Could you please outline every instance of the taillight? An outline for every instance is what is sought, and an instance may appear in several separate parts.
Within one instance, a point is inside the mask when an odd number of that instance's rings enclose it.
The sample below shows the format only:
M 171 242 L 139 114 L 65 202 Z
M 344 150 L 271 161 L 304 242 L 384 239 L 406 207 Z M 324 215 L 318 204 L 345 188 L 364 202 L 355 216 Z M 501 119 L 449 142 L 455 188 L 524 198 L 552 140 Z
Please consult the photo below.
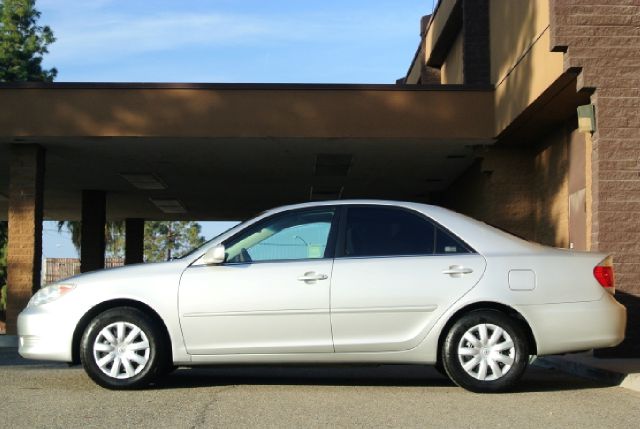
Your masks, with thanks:
M 615 291 L 614 276 L 614 272 L 611 257 L 607 257 L 603 262 L 594 268 L 593 272 L 596 279 L 600 285 L 613 294 Z

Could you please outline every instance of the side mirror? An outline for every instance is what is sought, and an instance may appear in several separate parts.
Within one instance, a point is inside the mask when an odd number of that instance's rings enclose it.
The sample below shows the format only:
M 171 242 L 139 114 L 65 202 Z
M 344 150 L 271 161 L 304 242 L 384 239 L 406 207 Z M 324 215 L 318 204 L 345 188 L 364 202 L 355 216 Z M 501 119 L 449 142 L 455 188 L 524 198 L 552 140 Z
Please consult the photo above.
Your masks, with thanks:
M 225 246 L 221 244 L 209 249 L 209 250 L 205 253 L 201 259 L 201 263 L 205 265 L 216 265 L 224 263 L 226 258 Z

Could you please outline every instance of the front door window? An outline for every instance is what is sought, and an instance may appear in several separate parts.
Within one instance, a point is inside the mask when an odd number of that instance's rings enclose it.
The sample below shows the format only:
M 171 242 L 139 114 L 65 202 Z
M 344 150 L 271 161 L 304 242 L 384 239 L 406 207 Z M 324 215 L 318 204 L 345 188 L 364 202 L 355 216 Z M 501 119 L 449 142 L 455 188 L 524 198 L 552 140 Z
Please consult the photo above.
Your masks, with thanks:
M 227 263 L 242 263 L 315 259 L 322 259 L 330 256 L 327 247 L 335 209 L 327 208 L 287 213 L 270 218 L 251 227 L 231 239 L 226 245 L 227 246 Z

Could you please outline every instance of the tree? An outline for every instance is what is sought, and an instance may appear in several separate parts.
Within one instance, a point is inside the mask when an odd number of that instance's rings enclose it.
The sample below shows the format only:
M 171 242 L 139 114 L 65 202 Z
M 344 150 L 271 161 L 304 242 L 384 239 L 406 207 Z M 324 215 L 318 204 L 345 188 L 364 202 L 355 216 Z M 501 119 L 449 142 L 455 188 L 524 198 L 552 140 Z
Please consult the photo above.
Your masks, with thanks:
M 57 70 L 53 68 L 47 70 L 42 68 L 43 55 L 48 53 L 48 46 L 56 40 L 50 27 L 37 25 L 37 21 L 42 14 L 35 8 L 35 0 L 0 0 L 0 82 L 44 81 L 49 82 L 53 81 L 57 74 Z
M 54 68 L 47 70 L 42 68 L 43 55 L 48 53 L 48 46 L 56 40 L 52 31 L 48 26 L 40 26 L 36 24 L 41 14 L 35 8 L 35 0 L 0 0 L 0 82 L 44 81 L 49 82 L 53 81 L 58 71 Z M 3 314 L 6 307 L 7 250 L 7 231 L 8 227 L 6 222 L 0 222 L 0 319 L 4 319 Z
M 105 235 L 106 257 L 124 257 L 124 245 L 125 233 L 124 222 L 107 222 L 105 229 Z M 78 253 L 80 253 L 81 243 L 81 221 L 58 221 L 58 231 L 61 232 L 65 227 L 70 232 L 72 242 Z
M 156 262 L 170 259 L 204 243 L 204 237 L 200 236 L 201 228 L 197 222 L 179 221 L 146 221 L 144 232 L 144 255 L 145 261 Z M 124 222 L 107 222 L 105 230 L 106 256 L 111 257 L 124 257 L 125 232 Z M 77 251 L 80 252 L 81 240 L 81 223 L 77 221 L 62 221 L 57 223 L 59 232 L 65 227 L 70 231 L 72 241 Z
M 204 237 L 200 236 L 201 227 L 198 223 L 189 221 L 149 221 L 145 223 L 145 240 L 144 247 L 145 261 L 153 262 L 169 260 L 173 257 L 183 254 L 191 249 L 204 243 Z

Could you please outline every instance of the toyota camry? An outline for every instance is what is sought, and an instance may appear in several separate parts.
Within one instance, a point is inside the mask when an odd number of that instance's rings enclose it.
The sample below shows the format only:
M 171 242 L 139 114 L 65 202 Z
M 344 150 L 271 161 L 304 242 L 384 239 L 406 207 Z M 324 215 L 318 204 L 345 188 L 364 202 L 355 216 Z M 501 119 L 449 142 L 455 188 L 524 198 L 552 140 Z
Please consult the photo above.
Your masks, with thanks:
M 347 200 L 294 205 L 270 210 L 230 230 L 180 258 L 163 263 L 143 264 L 86 273 L 40 289 L 18 318 L 19 352 L 23 357 L 82 364 L 90 378 L 105 388 L 126 389 L 145 387 L 177 366 L 229 364 L 348 364 L 373 363 L 434 365 L 460 387 L 477 392 L 503 391 L 513 387 L 524 372 L 532 356 L 564 353 L 617 345 L 624 339 L 626 309 L 615 300 L 612 259 L 609 255 L 552 248 L 529 242 L 473 219 L 437 206 L 391 201 Z

